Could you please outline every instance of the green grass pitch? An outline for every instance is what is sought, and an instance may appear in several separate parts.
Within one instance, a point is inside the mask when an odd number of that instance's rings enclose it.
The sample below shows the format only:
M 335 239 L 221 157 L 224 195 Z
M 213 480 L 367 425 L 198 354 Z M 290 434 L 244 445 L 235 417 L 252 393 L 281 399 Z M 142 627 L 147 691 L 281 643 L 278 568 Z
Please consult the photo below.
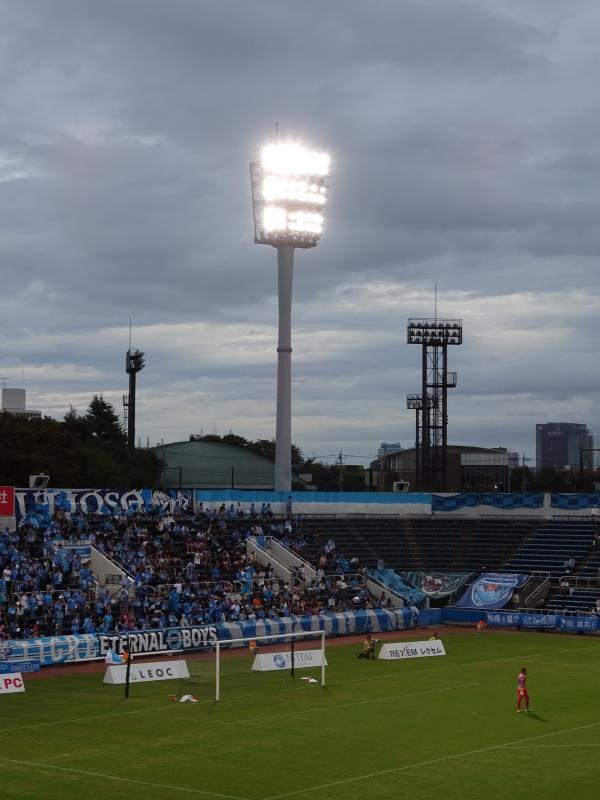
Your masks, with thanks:
M 585 800 L 600 797 L 600 640 L 594 637 L 497 632 L 476 635 L 470 632 L 443 635 L 448 656 L 399 662 L 358 660 L 359 645 L 329 647 L 326 688 L 307 684 L 298 670 L 296 680 L 280 673 L 252 673 L 247 650 L 223 660 L 222 702 L 212 702 L 212 663 L 194 663 L 195 683 L 165 682 L 136 686 L 125 702 L 122 688 L 103 685 L 99 674 L 29 680 L 25 694 L 0 697 L 0 797 L 39 800 L 166 800 L 183 798 L 249 800 L 344 800 L 363 797 L 372 800 L 396 798 L 460 800 L 531 798 L 537 800 Z M 516 677 L 522 665 L 528 666 L 533 714 L 516 714 Z M 201 699 L 197 704 L 172 703 L 167 695 L 192 691 Z

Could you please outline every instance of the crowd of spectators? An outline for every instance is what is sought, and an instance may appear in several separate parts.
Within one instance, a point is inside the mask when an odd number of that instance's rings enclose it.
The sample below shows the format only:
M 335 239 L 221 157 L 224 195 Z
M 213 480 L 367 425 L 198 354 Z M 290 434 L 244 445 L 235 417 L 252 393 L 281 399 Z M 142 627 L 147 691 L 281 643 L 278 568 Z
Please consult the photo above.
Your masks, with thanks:
M 365 573 L 356 560 L 336 554 L 335 542 L 330 538 L 321 551 L 314 578 L 310 566 L 298 561 L 288 578 L 277 577 L 273 565 L 260 565 L 255 551 L 248 552 L 247 538 L 275 536 L 293 553 L 301 557 L 311 537 L 303 531 L 302 520 L 276 519 L 268 505 L 242 507 L 239 503 L 212 509 L 200 508 L 197 514 L 169 514 L 133 512 L 94 518 L 60 512 L 48 524 L 35 526 L 30 518 L 17 530 L 0 533 L 0 639 L 94 632 L 107 633 L 179 626 L 205 625 L 385 606 L 385 598 L 374 598 L 366 588 Z M 89 542 L 117 565 L 116 575 L 123 571 L 120 584 L 101 588 L 74 543 Z
M 39 635 L 43 632 L 55 632 L 84 602 L 90 588 L 95 582 L 89 567 L 83 564 L 77 551 L 65 547 L 65 531 L 70 537 L 74 531 L 54 523 L 42 533 L 30 528 L 18 531 L 11 531 L 6 527 L 0 534 L 0 638 L 27 638 Z

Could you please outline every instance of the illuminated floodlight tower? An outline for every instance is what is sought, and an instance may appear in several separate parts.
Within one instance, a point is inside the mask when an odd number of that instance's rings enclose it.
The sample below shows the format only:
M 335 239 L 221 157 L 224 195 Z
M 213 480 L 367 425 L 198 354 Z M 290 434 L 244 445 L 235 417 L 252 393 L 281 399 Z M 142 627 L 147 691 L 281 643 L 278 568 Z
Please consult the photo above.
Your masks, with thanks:
M 291 313 L 294 249 L 316 247 L 323 229 L 331 160 L 328 155 L 309 150 L 299 144 L 287 142 L 277 142 L 264 147 L 258 159 L 250 164 L 254 219 L 255 243 L 271 245 L 277 249 L 279 314 L 278 337 L 275 490 L 288 492 L 291 488 Z

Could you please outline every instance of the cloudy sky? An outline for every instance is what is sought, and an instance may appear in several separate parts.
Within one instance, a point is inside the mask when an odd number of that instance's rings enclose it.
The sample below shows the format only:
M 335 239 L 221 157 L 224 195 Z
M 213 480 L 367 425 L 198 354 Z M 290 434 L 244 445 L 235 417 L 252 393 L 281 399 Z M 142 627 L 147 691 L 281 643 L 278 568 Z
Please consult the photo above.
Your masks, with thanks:
M 249 438 L 274 436 L 277 305 L 275 250 L 253 244 L 248 164 L 279 122 L 281 138 L 298 139 L 332 154 L 333 168 L 327 229 L 317 249 L 297 252 L 294 282 L 293 439 L 307 455 L 326 456 L 342 449 L 352 461 L 368 461 L 381 441 L 413 442 L 414 416 L 405 409 L 405 395 L 420 390 L 420 351 L 406 344 L 406 318 L 433 314 L 434 283 L 438 283 L 438 314 L 463 319 L 464 345 L 450 350 L 450 368 L 458 370 L 458 386 L 449 397 L 449 438 L 452 443 L 503 445 L 534 456 L 536 421 L 581 421 L 600 433 L 598 346 L 600 221 L 600 4 L 595 0 L 368 0 L 0 0 L 0 374 L 9 386 L 26 386 L 29 406 L 60 419 L 71 405 L 83 412 L 94 393 L 101 393 L 122 412 L 129 317 L 134 317 L 133 345 L 147 353 L 147 368 L 138 376 L 138 436 L 151 442 L 186 439 L 190 433 L 234 431 Z

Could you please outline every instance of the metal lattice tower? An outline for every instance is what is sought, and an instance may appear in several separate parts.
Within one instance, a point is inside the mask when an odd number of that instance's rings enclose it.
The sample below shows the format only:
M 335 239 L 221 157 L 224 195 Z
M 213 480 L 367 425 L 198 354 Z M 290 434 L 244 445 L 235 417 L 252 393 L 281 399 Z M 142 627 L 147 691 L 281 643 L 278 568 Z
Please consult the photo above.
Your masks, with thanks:
M 449 372 L 447 366 L 447 349 L 449 345 L 462 345 L 462 319 L 452 319 L 422 318 L 408 320 L 407 333 L 407 343 L 418 344 L 422 346 L 422 386 L 420 395 L 408 395 L 407 400 L 407 408 L 416 410 L 416 436 L 415 443 L 417 484 L 422 488 L 440 491 L 446 489 L 447 455 L 447 426 L 448 422 L 447 401 L 447 390 L 457 386 L 457 372 Z

